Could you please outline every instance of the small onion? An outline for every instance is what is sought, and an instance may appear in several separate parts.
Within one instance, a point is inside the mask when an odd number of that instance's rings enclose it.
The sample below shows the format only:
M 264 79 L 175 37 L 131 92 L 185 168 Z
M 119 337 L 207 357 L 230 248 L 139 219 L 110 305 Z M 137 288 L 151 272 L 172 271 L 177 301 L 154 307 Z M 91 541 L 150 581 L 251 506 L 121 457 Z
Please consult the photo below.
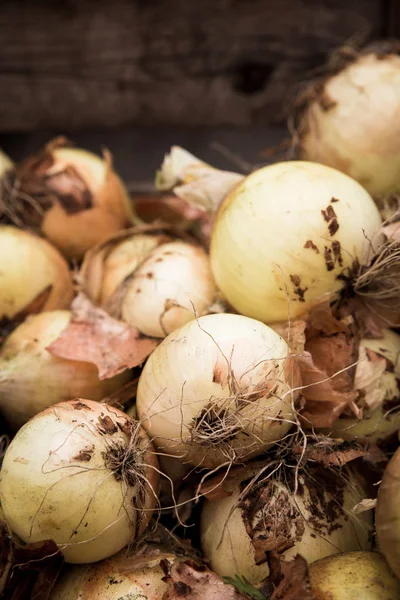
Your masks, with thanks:
M 73 296 L 73 288 L 71 276 L 66 262 L 59 252 L 46 241 L 29 233 L 10 226 L 0 226 L 0 260 L 1 264 L 0 273 L 0 318 L 5 317 L 10 319 L 23 312 L 30 312 L 30 307 L 35 312 L 39 310 L 49 310 L 69 307 Z M 41 306 L 34 306 L 37 302 Z
M 363 497 L 363 491 L 356 477 L 349 472 L 346 476 L 328 471 L 324 472 L 320 467 L 311 467 L 299 473 L 297 494 L 293 492 L 294 485 L 287 482 L 293 480 L 293 471 L 287 473 L 281 478 L 264 478 L 260 485 L 254 483 L 243 501 L 241 495 L 255 474 L 252 469 L 243 470 L 224 481 L 222 497 L 211 501 L 206 500 L 201 514 L 201 542 L 203 551 L 213 570 L 222 577 L 240 574 L 253 583 L 261 582 L 269 573 L 265 551 L 279 551 L 287 559 L 299 554 L 310 563 L 321 558 L 340 552 L 369 548 L 368 538 L 371 521 L 368 512 L 355 516 L 350 511 Z
M 310 94 L 310 98 L 301 109 L 298 120 L 298 133 L 300 137 L 300 154 L 303 159 L 314 161 L 336 168 L 346 173 L 358 181 L 373 195 L 383 195 L 397 190 L 400 185 L 400 58 L 396 52 L 381 55 L 372 52 L 363 54 L 336 74 L 330 76 Z
M 269 327 L 252 319 L 232 314 L 217 314 L 202 317 L 174 331 L 154 350 L 146 363 L 139 380 L 137 396 L 137 409 L 140 420 L 159 448 L 167 453 L 180 457 L 191 464 L 212 467 L 226 463 L 240 461 L 255 456 L 285 436 L 294 422 L 294 402 L 297 395 L 291 391 L 298 384 L 296 364 L 288 354 L 288 347 L 285 341 Z
M 293 318 L 306 312 L 326 294 L 338 295 L 357 264 L 367 261 L 371 243 L 381 223 L 378 210 L 369 194 L 356 182 L 340 172 L 325 166 L 301 161 L 274 164 L 256 171 L 247 177 L 226 196 L 216 216 L 211 238 L 210 256 L 212 269 L 217 285 L 230 304 L 241 313 L 268 323 L 288 320 L 288 313 Z
M 164 594 L 168 588 L 168 584 L 163 581 L 165 574 L 160 565 L 161 560 L 173 563 L 176 559 L 176 555 L 165 552 L 161 552 L 145 555 L 131 556 L 124 551 L 109 559 L 93 565 L 72 566 L 61 576 L 52 592 L 49 600 L 79 600 L 88 599 L 105 600 L 162 600 Z
M 100 400 L 118 389 L 130 379 L 130 372 L 126 371 L 109 379 L 99 380 L 97 368 L 93 364 L 63 359 L 52 355 L 47 349 L 50 344 L 55 341 L 71 320 L 70 311 L 50 311 L 31 316 L 15 329 L 6 340 L 0 352 L 0 411 L 12 429 L 16 430 L 32 417 L 49 406 L 61 401 L 79 397 L 86 397 L 92 400 Z
M 377 552 L 362 551 L 358 552 L 349 552 L 338 554 L 316 561 L 310 566 L 309 575 L 314 600 L 395 600 L 400 597 L 400 584 L 388 567 L 384 557 Z
M 23 223 L 44 235 L 69 259 L 81 259 L 87 250 L 132 223 L 134 216 L 127 191 L 121 180 L 113 170 L 111 156 L 107 151 L 103 159 L 90 152 L 80 149 L 69 147 L 65 139 L 59 138 L 48 144 L 38 155 L 28 158 L 10 172 L 3 185 L 4 212 L 13 222 Z
M 155 506 L 158 476 L 157 461 L 149 441 L 139 425 L 116 408 L 88 400 L 76 400 L 57 404 L 38 414 L 20 429 L 8 448 L 0 474 L 0 495 L 5 516 L 12 530 L 26 543 L 53 539 L 63 553 L 67 562 L 78 563 L 94 562 L 110 556 L 123 548 L 145 529 Z
M 373 402 L 371 406 L 366 405 L 363 409 L 363 418 L 359 419 L 342 416 L 334 422 L 330 430 L 333 437 L 341 438 L 348 441 L 357 440 L 375 443 L 383 441 L 400 429 L 400 393 L 399 389 L 400 369 L 400 336 L 391 330 L 385 329 L 382 338 L 374 339 L 365 338 L 361 340 L 360 347 L 372 351 L 379 357 L 386 359 L 387 363 L 386 369 L 379 377 L 377 382 L 370 382 L 374 387 L 370 396 Z M 359 371 L 363 366 L 361 362 L 356 366 L 355 383 Z
M 108 241 L 90 254 L 82 266 L 81 275 L 82 287 L 91 299 L 107 310 L 112 316 L 134 326 L 143 334 L 152 337 L 162 338 L 175 329 L 198 316 L 207 314 L 214 303 L 217 293 L 211 270 L 207 253 L 199 246 L 184 241 L 176 240 L 163 233 L 137 233 L 131 232 Z
M 378 492 L 378 496 L 376 510 L 376 531 L 378 546 L 380 550 L 384 555 L 388 563 L 398 578 L 400 578 L 400 447 L 392 457 L 385 470 Z

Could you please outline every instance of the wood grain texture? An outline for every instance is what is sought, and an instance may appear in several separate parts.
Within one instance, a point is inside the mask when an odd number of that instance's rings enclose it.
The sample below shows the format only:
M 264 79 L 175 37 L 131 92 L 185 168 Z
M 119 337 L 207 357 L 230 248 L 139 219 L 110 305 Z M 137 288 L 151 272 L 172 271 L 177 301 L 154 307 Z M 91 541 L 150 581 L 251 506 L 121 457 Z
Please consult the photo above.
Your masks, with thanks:
M 294 83 L 306 77 L 309 70 L 322 63 L 327 53 L 354 34 L 380 33 L 382 25 L 382 0 L 70 0 L 46 1 L 2 0 L 0 4 L 0 131 L 31 131 L 45 127 L 75 129 L 86 127 L 114 127 L 124 125 L 233 125 L 266 124 L 280 119 Z

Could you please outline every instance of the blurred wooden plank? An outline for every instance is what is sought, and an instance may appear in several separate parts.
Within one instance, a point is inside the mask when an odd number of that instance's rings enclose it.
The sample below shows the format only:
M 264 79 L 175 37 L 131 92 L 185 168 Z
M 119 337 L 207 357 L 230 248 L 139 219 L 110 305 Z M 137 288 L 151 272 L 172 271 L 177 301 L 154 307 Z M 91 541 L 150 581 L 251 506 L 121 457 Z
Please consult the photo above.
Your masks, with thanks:
M 0 4 L 0 131 L 31 131 L 46 127 L 77 129 L 88 127 L 113 127 L 129 125 L 237 125 L 266 124 L 282 119 L 284 105 L 290 97 L 293 85 L 306 76 L 309 70 L 322 63 L 327 53 L 353 35 L 381 34 L 382 26 L 382 0 L 185 0 L 48 0 L 44 1 L 2 0 Z

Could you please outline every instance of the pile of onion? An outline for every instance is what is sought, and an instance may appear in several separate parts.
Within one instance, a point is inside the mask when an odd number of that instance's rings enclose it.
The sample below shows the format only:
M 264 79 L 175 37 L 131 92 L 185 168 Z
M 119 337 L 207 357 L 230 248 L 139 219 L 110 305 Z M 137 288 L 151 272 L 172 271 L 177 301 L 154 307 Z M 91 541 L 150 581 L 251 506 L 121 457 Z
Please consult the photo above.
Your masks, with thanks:
M 297 482 L 294 470 L 271 469 L 258 478 L 253 467 L 241 469 L 224 480 L 220 493 L 216 487 L 213 498 L 205 501 L 201 518 L 201 541 L 204 554 L 214 571 L 221 576 L 234 576 L 237 572 L 253 583 L 259 583 L 269 574 L 268 552 L 277 552 L 287 559 L 299 554 L 310 563 L 336 553 L 368 549 L 372 520 L 367 511 L 355 516 L 350 510 L 364 498 L 364 489 L 353 471 L 328 470 L 316 465 L 307 464 L 307 468 L 299 470 Z
M 145 530 L 157 501 L 158 465 L 151 444 L 138 422 L 133 421 L 116 408 L 93 401 L 77 399 L 55 405 L 38 414 L 19 430 L 7 450 L 0 475 L 0 495 L 5 516 L 12 530 L 26 543 L 52 539 L 58 545 L 67 562 L 76 563 L 94 562 L 111 556 L 133 541 Z
M 217 292 L 210 268 L 208 255 L 199 245 L 176 238 L 172 233 L 151 227 L 143 227 L 120 234 L 101 245 L 88 254 L 82 266 L 80 277 L 82 289 L 92 301 L 106 310 L 113 317 L 121 320 L 135 327 L 143 334 L 151 337 L 162 338 L 178 327 L 201 315 L 208 313 L 215 302 Z
M 103 159 L 85 150 L 72 147 L 64 138 L 57 138 L 48 144 L 36 155 L 26 159 L 7 173 L 2 183 L 2 212 L 13 223 L 33 229 L 46 237 L 69 259 L 81 259 L 87 250 L 132 223 L 135 218 L 125 186 L 113 169 L 111 154 L 105 151 Z
M 346 61 L 343 67 L 332 74 L 328 72 L 324 79 L 313 84 L 299 97 L 296 119 L 296 134 L 299 139 L 301 158 L 325 164 L 340 170 L 357 180 L 374 196 L 381 196 L 398 190 L 400 186 L 400 59 L 398 53 L 399 48 L 384 43 L 381 48 L 377 46 L 358 54 L 354 53 L 350 61 Z
M 64 359 L 53 355 L 48 348 L 67 326 L 71 318 L 71 312 L 58 310 L 41 313 L 28 318 L 9 335 L 0 350 L 0 411 L 12 429 L 16 430 L 32 417 L 51 405 L 77 397 L 83 397 L 93 400 L 101 400 L 121 387 L 130 379 L 130 372 L 127 370 L 109 379 L 100 379 L 95 365 L 89 362 L 82 362 Z
M 4 318 L 11 320 L 20 316 L 45 310 L 50 310 L 69 307 L 73 296 L 73 288 L 71 276 L 67 263 L 55 248 L 46 241 L 34 235 L 11 226 L 0 225 L 0 254 L 1 258 L 0 281 L 0 320 Z
M 201 317 L 176 330 L 163 340 L 147 360 L 139 380 L 137 396 L 137 409 L 140 420 L 161 452 L 180 457 L 183 461 L 209 468 L 247 459 L 258 454 L 283 438 L 295 422 L 295 406 L 299 381 L 296 366 L 285 341 L 270 328 L 258 321 L 234 314 L 216 314 Z

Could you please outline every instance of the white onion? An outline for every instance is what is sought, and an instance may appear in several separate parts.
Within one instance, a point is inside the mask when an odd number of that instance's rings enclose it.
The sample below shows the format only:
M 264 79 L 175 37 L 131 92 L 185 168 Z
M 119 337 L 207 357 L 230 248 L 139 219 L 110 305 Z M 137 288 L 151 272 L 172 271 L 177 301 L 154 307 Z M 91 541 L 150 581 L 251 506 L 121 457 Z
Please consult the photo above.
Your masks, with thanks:
M 293 318 L 306 312 L 326 294 L 337 295 L 345 284 L 343 277 L 349 277 L 357 262 L 367 262 L 371 241 L 376 248 L 374 236 L 381 224 L 378 210 L 369 194 L 354 180 L 334 169 L 313 163 L 295 161 L 275 164 L 254 172 L 228 194 L 217 213 L 212 232 L 210 254 L 211 264 L 216 283 L 230 304 L 241 313 L 268 323 L 288 320 L 288 314 Z
M 70 311 L 50 311 L 31 316 L 15 329 L 6 340 L 0 352 L 0 411 L 12 429 L 16 430 L 32 417 L 49 406 L 61 401 L 79 397 L 85 397 L 92 400 L 100 400 L 118 389 L 131 378 L 128 370 L 109 379 L 99 380 L 97 368 L 92 363 L 67 360 L 54 356 L 47 349 L 50 344 L 55 341 L 71 320 Z
M 21 428 L 12 441 L 7 451 L 0 474 L 0 495 L 4 512 L 11 529 L 26 543 L 53 539 L 62 551 L 67 562 L 81 563 L 98 561 L 119 551 L 144 530 L 155 506 L 158 476 L 156 469 L 157 461 L 149 441 L 137 422 L 132 421 L 118 409 L 96 402 L 78 399 L 51 407 L 36 416 Z
M 73 290 L 71 276 L 66 262 L 59 252 L 46 241 L 29 233 L 10 226 L 0 226 L 0 319 L 4 317 L 11 319 L 19 313 L 25 311 L 29 312 L 30 305 L 41 298 L 39 310 L 50 310 L 60 308 L 68 308 L 72 300 Z
M 333 437 L 341 438 L 348 441 L 357 440 L 375 443 L 382 441 L 400 429 L 400 394 L 398 382 L 400 378 L 400 336 L 391 330 L 385 329 L 382 338 L 374 339 L 365 338 L 361 340 L 360 347 L 371 350 L 380 357 L 387 359 L 389 365 L 377 381 L 371 381 L 369 396 L 372 402 L 371 406 L 363 406 L 363 418 L 359 419 L 342 416 L 334 422 L 330 430 Z M 363 368 L 360 362 L 356 369 L 355 382 L 357 382 L 358 372 Z
M 341 170 L 357 180 L 373 195 L 387 194 L 398 189 L 400 185 L 400 57 L 395 52 L 382 56 L 372 52 L 361 55 L 338 73 L 328 77 L 310 98 L 299 118 L 300 152 L 303 159 L 319 162 Z
M 266 478 L 259 491 L 254 483 L 248 494 L 255 506 L 254 522 L 258 524 L 257 534 L 269 542 L 270 550 L 279 550 L 283 539 L 287 549 L 281 548 L 285 557 L 290 559 L 298 553 L 310 563 L 321 558 L 340 552 L 369 548 L 368 536 L 371 523 L 369 512 L 356 516 L 350 511 L 363 497 L 363 492 L 356 478 L 349 475 L 347 483 L 342 482 L 341 475 L 334 476 L 327 471 L 327 475 L 331 480 L 330 489 L 319 473 L 310 469 L 309 477 L 300 471 L 298 492 L 294 494 L 285 482 L 285 476 L 279 480 Z M 230 495 L 211 501 L 206 500 L 201 514 L 201 542 L 203 551 L 213 570 L 221 576 L 233 576 L 238 573 L 253 583 L 261 582 L 268 574 L 269 568 L 265 561 L 261 564 L 256 564 L 255 551 L 243 519 L 243 509 L 238 506 L 243 491 L 254 475 L 254 470 L 240 471 L 224 482 L 223 489 Z M 268 490 L 268 500 L 262 501 L 262 496 L 257 495 L 264 490 Z M 322 501 L 316 502 L 313 498 L 323 495 Z M 287 474 L 290 482 L 294 472 Z M 334 508 L 334 516 L 329 514 Z
M 400 597 L 400 584 L 388 567 L 384 557 L 376 552 L 361 551 L 357 552 L 349 552 L 338 554 L 316 561 L 310 566 L 309 575 L 312 592 L 317 600 L 394 600 Z
M 174 331 L 154 350 L 145 365 L 139 380 L 137 396 L 137 410 L 140 419 L 157 446 L 168 454 L 172 454 L 194 464 L 209 467 L 242 460 L 258 454 L 285 435 L 293 424 L 295 394 L 290 391 L 298 384 L 296 365 L 288 355 L 288 347 L 285 341 L 271 329 L 258 321 L 232 314 L 217 314 L 202 317 Z

